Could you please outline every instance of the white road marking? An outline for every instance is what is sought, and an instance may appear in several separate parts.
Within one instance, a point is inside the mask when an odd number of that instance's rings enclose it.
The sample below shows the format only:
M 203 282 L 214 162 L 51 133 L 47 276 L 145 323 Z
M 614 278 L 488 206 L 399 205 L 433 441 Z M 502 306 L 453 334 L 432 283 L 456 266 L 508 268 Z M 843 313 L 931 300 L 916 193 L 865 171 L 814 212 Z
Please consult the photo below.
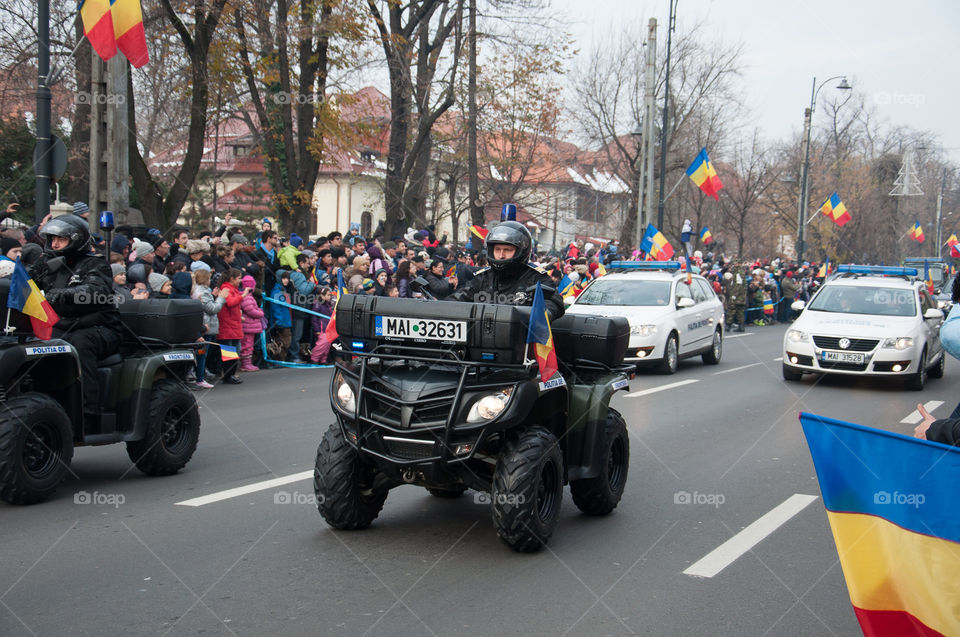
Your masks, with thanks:
M 923 419 L 918 410 L 914 410 L 907 416 L 900 421 L 903 424 L 915 425 L 920 423 Z M 929 412 L 932 412 L 944 403 L 944 401 L 930 401 L 924 404 L 924 408 Z
M 725 334 L 724 339 L 733 339 L 752 335 L 755 333 L 748 333 L 744 332 L 746 333 L 740 333 L 732 335 L 726 335 Z
M 694 383 L 699 382 L 699 379 L 688 379 L 648 389 L 626 394 L 626 397 L 639 397 L 682 386 Z
M 761 365 L 763 363 L 757 362 L 758 363 L 749 364 L 733 368 L 715 372 L 711 375 L 718 375 L 741 370 L 752 367 L 757 365 Z
M 767 537 L 818 498 L 818 496 L 799 494 L 795 494 L 745 528 L 685 570 L 684 574 L 697 577 L 712 578 Z
M 783 361 L 783 357 L 778 357 L 772 360 L 774 361 L 775 362 Z
M 219 492 L 175 503 L 176 505 L 197 507 L 225 500 L 295 482 L 311 479 L 315 473 L 311 470 L 260 482 Z

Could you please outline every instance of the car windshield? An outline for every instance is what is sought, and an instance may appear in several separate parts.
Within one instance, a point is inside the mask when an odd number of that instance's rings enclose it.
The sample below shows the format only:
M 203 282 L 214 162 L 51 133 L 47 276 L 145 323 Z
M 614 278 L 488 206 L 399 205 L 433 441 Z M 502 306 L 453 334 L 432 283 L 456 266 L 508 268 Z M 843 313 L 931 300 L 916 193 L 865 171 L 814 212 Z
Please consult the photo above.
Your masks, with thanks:
M 578 296 L 576 305 L 650 306 L 665 306 L 669 304 L 671 281 L 609 279 L 603 278 L 595 281 Z
M 818 311 L 829 312 L 908 317 L 916 315 L 916 292 L 907 289 L 857 286 L 829 285 L 823 288 L 811 302 L 809 309 Z

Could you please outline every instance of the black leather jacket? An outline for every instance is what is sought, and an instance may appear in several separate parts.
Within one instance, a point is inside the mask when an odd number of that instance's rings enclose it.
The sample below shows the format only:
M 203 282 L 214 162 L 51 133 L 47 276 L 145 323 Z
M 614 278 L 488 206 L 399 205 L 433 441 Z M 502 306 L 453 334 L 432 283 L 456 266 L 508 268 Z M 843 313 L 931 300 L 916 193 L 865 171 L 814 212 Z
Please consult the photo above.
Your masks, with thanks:
M 65 330 L 95 326 L 101 326 L 121 332 L 121 323 L 117 305 L 118 301 L 113 288 L 112 270 L 103 257 L 92 253 L 62 257 L 54 257 L 47 253 L 29 268 L 30 276 L 44 293 L 46 299 L 60 318 L 56 328 Z
M 552 321 L 564 315 L 563 298 L 556 289 L 554 281 L 543 269 L 524 264 L 520 265 L 504 272 L 499 272 L 489 267 L 478 271 L 470 281 L 452 294 L 448 300 L 527 306 L 532 305 L 536 283 L 541 283 L 546 308 Z

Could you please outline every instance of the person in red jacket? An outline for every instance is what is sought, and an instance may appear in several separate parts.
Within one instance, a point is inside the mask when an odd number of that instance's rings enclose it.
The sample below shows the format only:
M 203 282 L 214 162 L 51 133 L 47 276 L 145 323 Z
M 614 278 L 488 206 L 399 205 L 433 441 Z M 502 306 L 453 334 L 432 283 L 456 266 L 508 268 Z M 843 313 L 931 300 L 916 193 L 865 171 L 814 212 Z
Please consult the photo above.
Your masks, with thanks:
M 242 271 L 232 267 L 225 274 L 226 281 L 222 284 L 221 289 L 229 291 L 225 303 L 218 316 L 219 324 L 219 330 L 216 341 L 222 345 L 226 345 L 238 350 L 243 336 L 241 317 L 241 304 L 244 298 L 250 293 L 250 289 L 246 289 L 241 293 L 239 289 L 243 275 Z M 238 366 L 238 359 L 227 361 L 225 360 L 223 365 L 224 373 L 223 383 L 228 384 L 242 384 L 241 380 L 235 376 Z

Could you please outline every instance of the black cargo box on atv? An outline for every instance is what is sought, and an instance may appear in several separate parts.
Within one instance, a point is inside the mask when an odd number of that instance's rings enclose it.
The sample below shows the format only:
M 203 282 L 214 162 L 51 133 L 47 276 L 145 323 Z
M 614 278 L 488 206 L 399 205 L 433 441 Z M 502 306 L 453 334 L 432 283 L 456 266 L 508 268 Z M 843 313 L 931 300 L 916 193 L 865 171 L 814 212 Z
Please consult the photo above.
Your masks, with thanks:
M 145 299 L 128 301 L 118 306 L 122 322 L 128 331 L 123 335 L 125 340 L 138 338 L 155 339 L 173 344 L 194 342 L 200 335 L 203 322 L 203 310 L 201 302 L 195 299 Z
M 613 368 L 622 364 L 629 343 L 630 329 L 628 320 L 624 317 L 608 317 L 567 314 L 551 323 L 551 328 L 554 340 L 557 358 L 562 362 L 573 365 L 579 362 L 587 361 Z

